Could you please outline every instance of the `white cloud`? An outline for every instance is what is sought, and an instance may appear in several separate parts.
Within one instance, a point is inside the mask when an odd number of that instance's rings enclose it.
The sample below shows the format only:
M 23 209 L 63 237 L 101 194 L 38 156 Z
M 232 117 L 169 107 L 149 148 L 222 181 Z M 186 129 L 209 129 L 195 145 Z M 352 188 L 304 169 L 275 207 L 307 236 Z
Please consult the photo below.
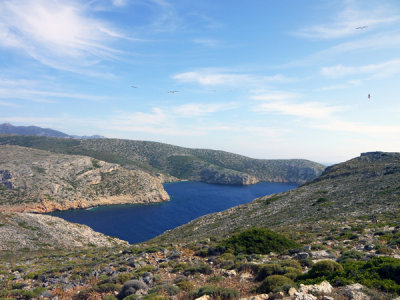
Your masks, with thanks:
M 89 5 L 82 5 L 76 1 L 40 0 L 33 1 L 23 0 L 5 1 L 0 2 L 0 46 L 17 48 L 25 51 L 28 55 L 46 65 L 57 68 L 70 70 L 90 66 L 105 58 L 114 58 L 118 51 L 107 46 L 107 44 L 111 39 L 124 37 L 108 24 L 92 17 L 88 16 Z
M 112 4 L 115 6 L 120 7 L 126 6 L 127 4 L 127 0 L 112 0 Z
M 288 115 L 304 118 L 316 119 L 325 118 L 332 115 L 335 112 L 340 111 L 345 108 L 337 106 L 332 106 L 319 102 L 314 101 L 314 102 L 309 101 L 307 102 L 294 102 L 293 100 L 301 97 L 301 95 L 295 93 L 279 91 L 253 96 L 250 98 L 262 102 L 254 106 L 252 110 L 258 112 L 274 112 L 279 114 Z
M 0 106 L 9 107 L 15 108 L 20 107 L 20 106 L 14 103 L 7 102 L 1 101 L 0 102 Z
M 236 104 L 232 103 L 213 103 L 209 104 L 193 103 L 189 103 L 187 104 L 181 105 L 174 108 L 173 111 L 180 116 L 189 117 L 202 116 L 220 111 L 228 110 L 232 109 L 236 107 Z
M 372 7 L 366 7 L 362 9 L 355 6 L 352 1 L 347 1 L 345 5 L 345 9 L 338 14 L 332 21 L 328 23 L 304 28 L 296 33 L 299 36 L 307 38 L 312 38 L 329 39 L 338 38 L 355 35 L 371 29 L 380 25 L 396 22 L 400 21 L 400 16 L 395 13 L 389 8 L 381 6 Z M 364 29 L 357 30 L 356 28 L 366 26 Z
M 400 59 L 395 59 L 389 61 L 378 64 L 372 64 L 361 66 L 353 67 L 355 66 L 347 66 L 339 65 L 328 67 L 323 67 L 321 70 L 321 74 L 327 77 L 335 78 L 353 75 L 365 74 L 369 74 L 375 76 L 373 77 L 382 78 L 391 76 L 400 72 Z
M 398 136 L 400 133 L 400 126 L 394 125 L 373 125 L 360 122 L 355 122 L 339 120 L 326 120 L 325 122 L 319 123 L 311 123 L 307 126 L 314 128 L 327 130 L 332 131 L 338 131 L 354 133 L 359 134 L 363 134 L 376 137 L 389 136 L 389 137 Z
M 269 83 L 283 82 L 287 82 L 292 80 L 280 74 L 269 76 L 257 76 L 250 74 L 227 72 L 220 71 L 213 69 L 205 70 L 193 71 L 176 74 L 172 78 L 185 83 L 194 83 L 199 84 L 205 86 L 216 86 L 220 85 L 231 86 L 243 86 L 254 85 L 258 86 Z
M 296 93 L 287 92 L 277 91 L 273 91 L 275 92 L 271 92 L 257 95 L 253 96 L 252 97 L 253 100 L 266 101 L 280 100 L 295 99 L 301 97 L 301 95 Z
M 223 42 L 222 42 L 218 40 L 213 39 L 209 39 L 197 38 L 199 39 L 194 39 L 193 42 L 200 45 L 211 48 L 215 48 L 219 47 L 223 45 Z

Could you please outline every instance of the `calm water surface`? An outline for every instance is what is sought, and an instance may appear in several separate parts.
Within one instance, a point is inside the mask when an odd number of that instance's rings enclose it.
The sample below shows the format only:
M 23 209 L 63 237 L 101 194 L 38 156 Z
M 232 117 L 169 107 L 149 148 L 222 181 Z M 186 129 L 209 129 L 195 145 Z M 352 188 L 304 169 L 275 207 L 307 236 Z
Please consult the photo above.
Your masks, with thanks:
M 172 229 L 203 215 L 224 210 L 231 207 L 249 202 L 255 198 L 269 194 L 286 191 L 297 187 L 297 185 L 280 183 L 261 183 L 249 186 L 233 186 L 209 184 L 198 182 L 180 182 L 165 184 L 164 188 L 170 196 L 171 200 L 167 202 L 157 204 L 141 205 L 118 205 L 97 207 L 89 210 L 84 209 L 63 211 L 51 213 L 51 215 L 58 216 L 68 221 L 88 225 L 96 231 L 134 243 L 142 242 L 152 238 L 160 234 L 169 229 Z

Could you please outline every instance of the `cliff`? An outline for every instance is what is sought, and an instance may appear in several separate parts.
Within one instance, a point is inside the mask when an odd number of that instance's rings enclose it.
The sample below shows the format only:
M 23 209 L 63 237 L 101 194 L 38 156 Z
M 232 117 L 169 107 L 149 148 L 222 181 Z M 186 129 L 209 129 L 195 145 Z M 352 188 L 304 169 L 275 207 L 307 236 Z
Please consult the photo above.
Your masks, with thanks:
M 0 147 L 0 210 L 27 212 L 48 212 L 56 210 L 64 210 L 74 208 L 82 208 L 112 204 L 145 203 L 166 201 L 170 198 L 163 188 L 161 180 L 140 170 L 129 170 L 117 165 L 98 160 L 85 156 L 56 154 L 46 151 L 16 146 L 5 145 Z

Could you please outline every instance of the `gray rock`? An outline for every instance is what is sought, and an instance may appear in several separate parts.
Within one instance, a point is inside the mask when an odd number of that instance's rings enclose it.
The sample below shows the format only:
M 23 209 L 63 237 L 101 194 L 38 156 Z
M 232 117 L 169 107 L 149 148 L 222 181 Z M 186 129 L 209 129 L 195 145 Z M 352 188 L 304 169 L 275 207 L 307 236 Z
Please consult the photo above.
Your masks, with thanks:
M 309 254 L 305 252 L 301 252 L 297 254 L 296 257 L 298 259 L 307 259 L 309 256 Z
M 130 280 L 125 283 L 122 289 L 118 295 L 117 296 L 118 299 L 122 299 L 130 295 L 136 294 L 138 291 L 143 290 L 148 290 L 148 286 L 142 281 L 138 280 Z

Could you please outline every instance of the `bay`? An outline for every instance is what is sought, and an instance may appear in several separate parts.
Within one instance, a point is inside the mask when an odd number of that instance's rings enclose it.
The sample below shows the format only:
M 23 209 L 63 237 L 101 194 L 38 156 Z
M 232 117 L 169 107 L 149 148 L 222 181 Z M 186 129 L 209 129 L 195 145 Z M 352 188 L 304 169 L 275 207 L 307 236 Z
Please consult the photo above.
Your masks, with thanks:
M 166 231 L 187 223 L 196 218 L 210 213 L 217 212 L 242 204 L 247 203 L 258 197 L 275 193 L 283 192 L 298 187 L 294 184 L 280 183 L 259 183 L 255 185 L 245 186 L 235 186 L 210 184 L 199 182 L 178 182 L 165 184 L 164 187 L 171 199 L 170 201 L 161 203 L 144 205 L 121 205 L 103 206 L 90 209 L 82 209 L 54 212 L 50 214 L 60 217 L 68 221 L 87 225 L 96 231 L 125 240 L 131 243 L 139 243 L 150 239 Z

